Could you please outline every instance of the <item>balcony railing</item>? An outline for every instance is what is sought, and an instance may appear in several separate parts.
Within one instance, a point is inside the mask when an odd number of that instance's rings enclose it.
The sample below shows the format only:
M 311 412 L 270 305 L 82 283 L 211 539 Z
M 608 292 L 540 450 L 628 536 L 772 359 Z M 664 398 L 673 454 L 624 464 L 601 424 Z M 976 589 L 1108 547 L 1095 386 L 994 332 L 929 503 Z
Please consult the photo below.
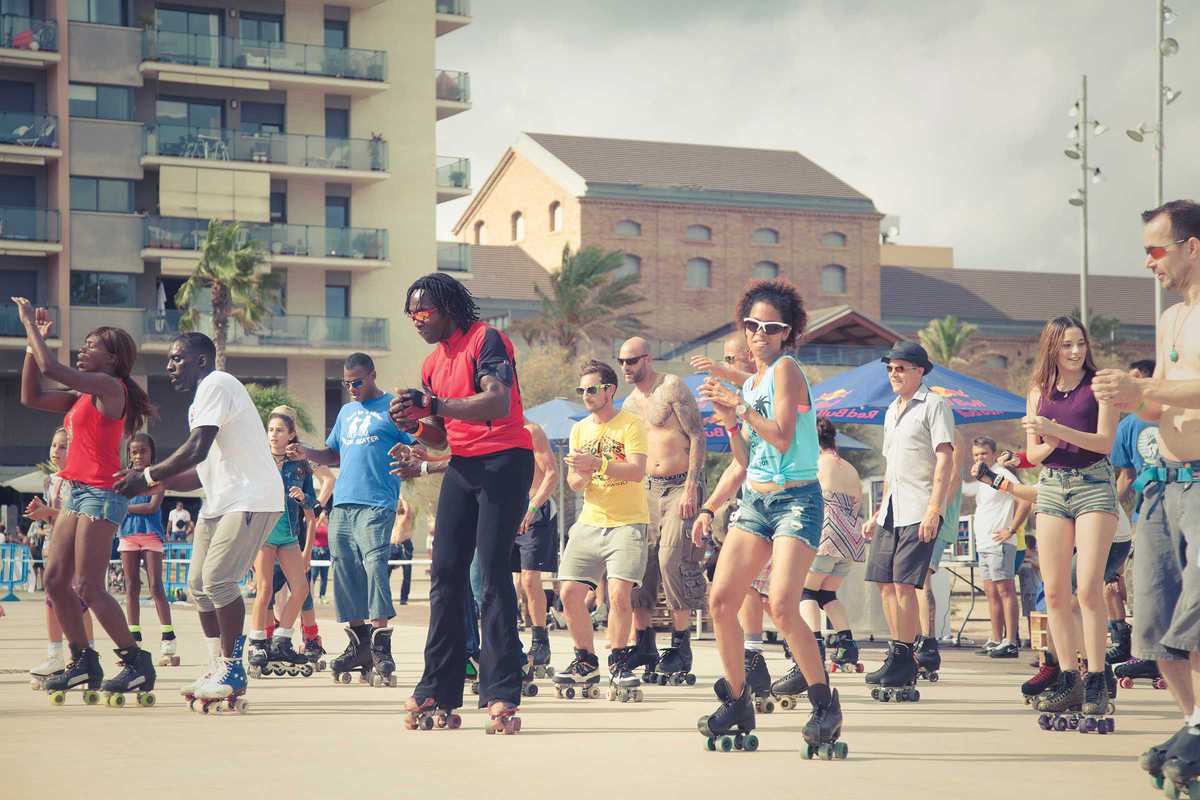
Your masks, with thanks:
M 60 243 L 60 218 L 58 210 L 27 207 L 18 207 L 0 206 L 0 240 L 48 242 Z
M 242 223 L 248 241 L 257 242 L 265 254 L 303 256 L 319 258 L 347 258 L 383 260 L 388 258 L 388 233 L 385 229 L 362 228 L 334 228 L 321 226 L 279 223 Z M 159 249 L 197 250 L 207 231 L 209 221 L 201 219 L 146 217 L 144 223 L 144 247 Z
M 387 55 L 385 51 L 328 47 L 320 45 L 288 42 L 267 42 L 201 34 L 184 33 L 152 28 L 145 31 L 143 37 L 143 59 L 202 67 L 243 69 L 338 78 L 383 81 L 387 79 Z
M 435 90 L 437 99 L 441 100 L 466 103 L 470 102 L 470 84 L 469 73 L 447 70 L 437 70 L 435 74 Z
M 57 21 L 52 19 L 35 18 L 12 14 L 0 14 L 0 47 L 23 50 L 54 52 L 58 50 L 57 33 Z
M 470 16 L 470 0 L 435 0 L 435 5 L 436 13 L 463 16 Z
M 147 126 L 145 133 L 146 155 L 275 164 L 304 167 L 369 171 L 385 171 L 388 167 L 388 144 L 381 140 L 344 139 L 302 134 L 261 133 L 215 128 L 161 124 Z
M 470 188 L 470 162 L 468 158 L 438 157 L 436 171 L 436 186 L 440 188 L 465 189 Z
M 10 302 L 0 306 L 0 337 L 25 337 L 26 333 L 20 320 L 18 311 L 15 305 Z M 51 338 L 57 338 L 58 307 L 50 305 L 47 309 L 54 326 L 51 331 Z
M 58 143 L 57 130 L 58 122 L 55 116 L 28 112 L 0 111 L 0 145 L 48 148 L 56 148 Z
M 797 347 L 796 356 L 802 364 L 838 366 L 858 366 L 879 359 L 888 352 L 889 347 L 881 347 L 842 345 L 814 344 Z
M 389 347 L 389 321 L 385 318 L 347 317 L 334 317 L 284 314 L 267 316 L 254 331 L 246 331 L 237 320 L 230 320 L 227 342 L 232 345 L 278 346 L 304 348 L 355 348 L 381 350 Z M 172 341 L 180 332 L 180 319 L 184 312 L 177 310 L 158 311 L 147 310 L 144 319 L 143 337 L 148 341 Z M 201 312 L 197 330 L 212 335 L 212 314 Z
M 439 242 L 437 246 L 437 270 L 445 272 L 470 272 L 471 262 L 469 245 L 462 243 Z

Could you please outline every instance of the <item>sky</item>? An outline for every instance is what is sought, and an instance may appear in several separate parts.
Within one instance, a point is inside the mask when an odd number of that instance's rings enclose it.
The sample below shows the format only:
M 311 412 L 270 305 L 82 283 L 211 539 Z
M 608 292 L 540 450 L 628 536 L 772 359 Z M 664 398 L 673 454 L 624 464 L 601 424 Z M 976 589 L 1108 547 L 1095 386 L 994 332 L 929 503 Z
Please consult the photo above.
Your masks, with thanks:
M 926 0 L 472 0 L 473 24 L 437 39 L 437 66 L 470 72 L 473 109 L 437 123 L 438 153 L 471 158 L 473 185 L 478 188 L 521 131 L 797 150 L 871 198 L 881 213 L 900 216 L 900 244 L 953 246 L 958 267 L 1073 272 L 1080 268 L 1081 213 L 1066 200 L 1083 183 L 1079 163 L 1063 155 L 1073 123 L 1067 112 L 1080 96 L 1082 75 L 1087 74 L 1089 115 L 1111 129 L 1090 141 L 1089 154 L 1105 180 L 1089 187 L 1091 272 L 1143 276 L 1139 212 L 1154 205 L 1156 167 L 1151 139 L 1136 145 L 1123 132 L 1141 122 L 1153 125 L 1156 111 L 1157 45 L 1155 0 L 1008 0 L 941 2 Z M 1200 196 L 1200 46 L 1200 4 L 1174 0 L 1176 18 L 1166 31 L 1180 42 L 1180 53 L 1166 60 L 1166 83 L 1183 94 L 1166 110 L 1165 198 Z M 438 206 L 438 238 L 445 240 L 469 199 Z

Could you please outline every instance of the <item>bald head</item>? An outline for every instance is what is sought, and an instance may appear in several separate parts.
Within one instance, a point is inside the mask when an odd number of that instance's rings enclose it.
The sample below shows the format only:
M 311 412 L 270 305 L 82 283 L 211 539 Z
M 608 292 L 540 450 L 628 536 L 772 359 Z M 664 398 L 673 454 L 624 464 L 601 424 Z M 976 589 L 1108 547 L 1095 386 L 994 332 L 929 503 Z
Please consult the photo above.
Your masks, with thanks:
M 740 332 L 724 340 L 724 353 L 726 365 L 745 373 L 755 373 L 755 366 L 744 336 Z
M 653 378 L 654 374 L 649 355 L 649 344 L 647 340 L 639 336 L 628 338 L 622 345 L 619 352 L 618 361 L 627 382 L 633 385 L 638 385 Z

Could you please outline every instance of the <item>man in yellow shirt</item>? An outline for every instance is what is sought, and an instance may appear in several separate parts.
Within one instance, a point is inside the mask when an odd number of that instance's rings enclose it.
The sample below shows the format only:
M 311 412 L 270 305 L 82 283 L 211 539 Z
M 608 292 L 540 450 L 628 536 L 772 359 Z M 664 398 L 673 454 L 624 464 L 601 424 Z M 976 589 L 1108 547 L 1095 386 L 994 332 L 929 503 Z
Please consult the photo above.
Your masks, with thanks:
M 575 658 L 566 669 L 554 677 L 558 694 L 598 696 L 599 664 L 595 651 L 593 630 L 585 602 L 588 591 L 598 586 L 607 573 L 609 600 L 610 698 L 640 700 L 640 680 L 627 665 L 635 648 L 626 646 L 632 625 L 632 590 L 642 582 L 647 560 L 646 528 L 649 522 L 648 497 L 642 485 L 645 474 L 647 446 L 644 422 L 639 417 L 613 407 L 619 379 L 610 365 L 592 359 L 582 367 L 577 391 L 591 415 L 575 424 L 570 434 L 570 451 L 565 460 L 568 468 L 567 481 L 572 490 L 584 493 L 584 509 L 571 529 L 559 570 L 564 611 L 575 648 Z

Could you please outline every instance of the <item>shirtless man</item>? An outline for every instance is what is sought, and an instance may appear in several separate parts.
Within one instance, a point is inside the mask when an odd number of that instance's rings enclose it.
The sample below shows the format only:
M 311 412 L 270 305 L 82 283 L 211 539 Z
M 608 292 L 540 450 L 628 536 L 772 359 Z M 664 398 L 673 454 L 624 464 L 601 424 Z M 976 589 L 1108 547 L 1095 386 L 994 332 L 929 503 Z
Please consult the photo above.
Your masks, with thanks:
M 647 430 L 647 488 L 650 494 L 650 524 L 647 537 L 649 547 L 645 577 L 633 597 L 636 652 L 630 667 L 645 666 L 648 677 L 656 665 L 663 675 L 686 675 L 691 668 L 689 615 L 706 604 L 706 585 L 701 564 L 704 551 L 692 543 L 691 530 L 703 493 L 706 444 L 704 428 L 695 399 L 684 382 L 674 375 L 659 375 L 652 367 L 647 340 L 635 336 L 622 345 L 618 360 L 625 378 L 634 388 L 622 408 L 644 419 Z M 661 581 L 673 619 L 672 646 L 658 658 L 651 617 Z
M 532 436 L 535 466 L 527 512 L 520 525 L 514 544 L 514 572 L 519 572 L 520 586 L 526 595 L 528 612 L 532 623 L 532 638 L 529 653 L 529 661 L 537 677 L 548 674 L 546 668 L 550 661 L 551 654 L 546 626 L 547 601 L 542 582 L 542 572 L 554 572 L 558 569 L 559 551 L 557 508 L 552 498 L 558 483 L 558 465 L 545 432 L 538 424 L 526 419 L 524 426 Z
M 1125 370 L 1103 369 L 1093 378 L 1093 391 L 1098 401 L 1111 403 L 1159 425 L 1159 465 L 1150 465 L 1142 472 L 1143 502 L 1136 535 L 1133 647 L 1135 657 L 1155 661 L 1186 722 L 1172 738 L 1144 753 L 1141 763 L 1150 772 L 1184 784 L 1196 775 L 1195 765 L 1200 757 L 1200 707 L 1195 703 L 1200 692 L 1200 569 L 1200 492 L 1191 485 L 1200 480 L 1200 314 L 1194 313 L 1200 302 L 1200 203 L 1179 199 L 1142 214 L 1145 264 L 1162 287 L 1181 293 L 1185 300 L 1166 310 L 1158 324 L 1156 369 L 1152 378 L 1134 378 Z

